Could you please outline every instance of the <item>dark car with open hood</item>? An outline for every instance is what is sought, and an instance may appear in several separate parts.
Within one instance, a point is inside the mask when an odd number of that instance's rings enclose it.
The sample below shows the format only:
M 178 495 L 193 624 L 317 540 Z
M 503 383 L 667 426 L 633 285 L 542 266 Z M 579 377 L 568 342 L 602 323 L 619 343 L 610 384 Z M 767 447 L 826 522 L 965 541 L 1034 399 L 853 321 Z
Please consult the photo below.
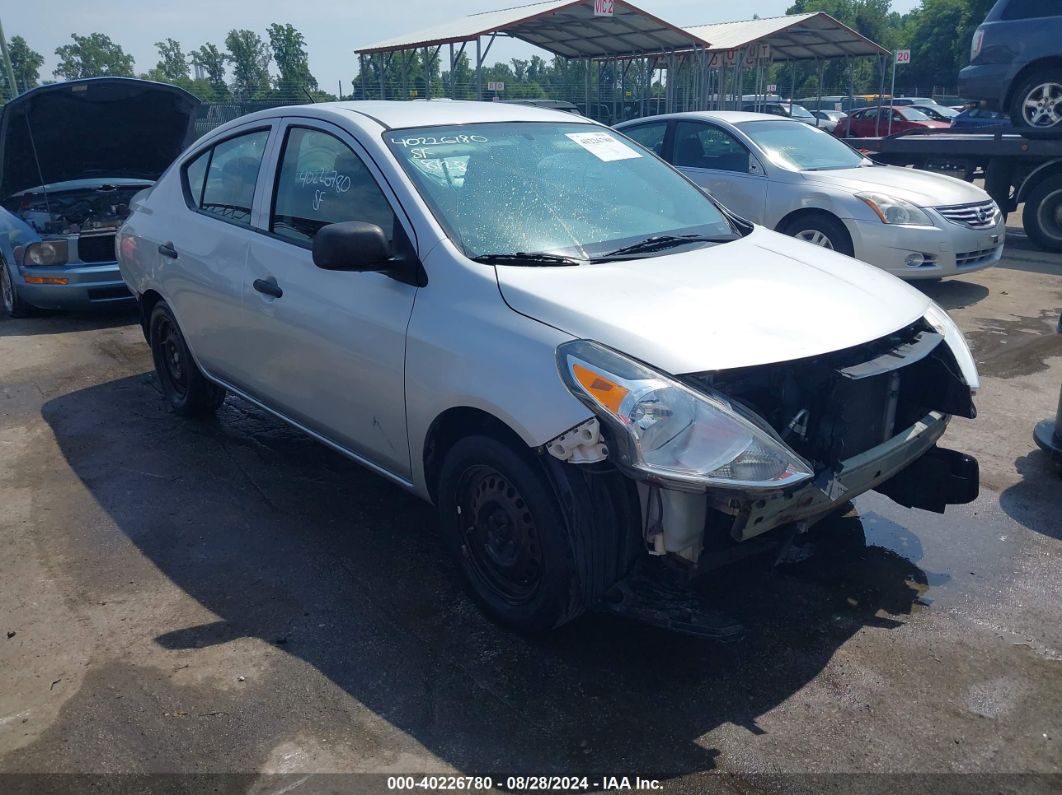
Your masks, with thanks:
M 153 184 L 194 137 L 194 123 L 199 100 L 179 87 L 130 78 L 92 78 L 43 86 L 27 92 L 8 102 L 0 115 L 0 297 L 9 316 L 28 315 L 35 308 L 80 309 L 133 301 L 116 264 L 115 233 L 127 215 L 132 196 Z

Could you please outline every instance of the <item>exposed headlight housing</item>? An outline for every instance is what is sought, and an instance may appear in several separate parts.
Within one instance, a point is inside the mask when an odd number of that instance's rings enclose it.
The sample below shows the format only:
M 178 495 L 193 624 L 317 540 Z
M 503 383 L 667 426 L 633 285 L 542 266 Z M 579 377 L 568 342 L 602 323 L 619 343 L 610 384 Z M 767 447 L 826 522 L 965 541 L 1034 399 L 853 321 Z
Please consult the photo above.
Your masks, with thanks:
M 923 210 L 911 203 L 901 199 L 877 193 L 861 193 L 856 196 L 870 207 L 883 223 L 897 225 L 934 226 L 933 221 Z
M 67 240 L 51 240 L 32 243 L 25 248 L 22 263 L 27 266 L 53 266 L 64 265 L 69 261 Z
M 924 316 L 927 323 L 936 331 L 943 336 L 957 362 L 965 382 L 972 392 L 976 392 L 980 385 L 976 363 L 965 337 L 962 332 L 944 309 L 933 301 Z
M 594 342 L 581 340 L 563 344 L 557 348 L 558 366 L 566 387 L 614 431 L 611 453 L 621 466 L 676 488 L 701 491 L 709 487 L 776 490 L 813 478 L 813 471 L 792 449 L 739 414 L 723 396 L 702 394 L 668 376 Z

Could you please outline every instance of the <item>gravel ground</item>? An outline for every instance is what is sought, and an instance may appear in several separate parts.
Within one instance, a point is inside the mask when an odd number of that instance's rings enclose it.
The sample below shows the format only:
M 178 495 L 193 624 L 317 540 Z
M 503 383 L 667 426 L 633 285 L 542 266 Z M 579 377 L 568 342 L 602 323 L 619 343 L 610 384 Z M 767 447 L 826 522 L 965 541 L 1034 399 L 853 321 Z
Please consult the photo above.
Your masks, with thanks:
M 465 597 L 438 541 L 432 509 L 244 403 L 229 397 L 216 422 L 190 423 L 169 414 L 154 382 L 148 349 L 131 315 L 49 315 L 0 325 L 0 774 L 71 773 L 200 774 L 148 779 L 113 777 L 85 780 L 96 787 L 271 792 L 386 788 L 385 778 L 304 777 L 310 773 L 584 774 L 603 789 L 608 775 L 655 778 L 671 791 L 895 790 L 907 786 L 940 790 L 1057 791 L 1062 783 L 1062 482 L 1031 440 L 1033 424 L 1054 413 L 1062 376 L 1062 336 L 1052 333 L 1062 305 L 1062 256 L 1039 253 L 1014 236 L 1000 267 L 922 288 L 951 311 L 970 338 L 984 375 L 977 420 L 954 420 L 943 442 L 981 460 L 982 497 L 941 516 L 902 508 L 873 494 L 805 541 L 796 560 L 774 571 L 758 558 L 714 574 L 708 586 L 723 608 L 749 626 L 745 640 L 724 646 L 593 614 L 543 640 L 513 636 L 486 621 Z M 78 779 L 6 776 L 4 789 L 74 788 Z

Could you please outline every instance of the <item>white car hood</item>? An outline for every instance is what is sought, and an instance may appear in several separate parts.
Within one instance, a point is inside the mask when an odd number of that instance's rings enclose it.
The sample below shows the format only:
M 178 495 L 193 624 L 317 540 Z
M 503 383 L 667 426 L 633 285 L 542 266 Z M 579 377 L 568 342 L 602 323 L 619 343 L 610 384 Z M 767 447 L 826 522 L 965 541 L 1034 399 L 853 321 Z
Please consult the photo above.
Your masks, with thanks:
M 924 295 L 894 276 L 845 256 L 757 227 L 753 233 L 739 241 L 680 253 L 644 259 L 570 267 L 495 266 L 502 296 L 512 309 L 580 338 L 595 340 L 670 373 L 681 374 L 786 361 L 846 348 L 884 336 L 921 318 L 932 302 Z
M 988 201 L 990 197 L 985 191 L 965 181 L 940 174 L 892 166 L 875 166 L 813 172 L 802 172 L 807 182 L 840 188 L 848 192 L 880 192 L 892 197 L 900 198 L 923 207 L 945 206 Z

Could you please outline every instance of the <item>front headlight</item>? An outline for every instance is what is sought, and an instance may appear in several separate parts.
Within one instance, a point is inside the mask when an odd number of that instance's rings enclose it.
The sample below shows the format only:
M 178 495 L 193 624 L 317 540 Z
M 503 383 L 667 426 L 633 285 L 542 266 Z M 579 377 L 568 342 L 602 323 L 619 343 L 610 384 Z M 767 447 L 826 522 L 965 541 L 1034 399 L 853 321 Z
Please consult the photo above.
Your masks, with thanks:
M 923 317 L 933 329 L 943 336 L 958 364 L 963 377 L 972 392 L 976 392 L 980 386 L 978 373 L 975 360 L 963 333 L 943 308 L 933 301 Z
M 53 240 L 33 243 L 26 247 L 23 260 L 23 265 L 34 266 L 54 266 L 67 264 L 68 258 L 68 245 L 66 240 Z
M 923 210 L 911 203 L 897 198 L 875 193 L 861 193 L 856 196 L 869 206 L 884 224 L 899 225 L 934 226 L 933 221 Z
M 742 416 L 722 396 L 702 394 L 665 375 L 594 342 L 578 340 L 557 347 L 558 366 L 566 387 L 613 430 L 614 454 L 623 466 L 682 487 L 702 490 L 706 487 L 780 489 L 811 478 L 814 473 L 795 452 Z

